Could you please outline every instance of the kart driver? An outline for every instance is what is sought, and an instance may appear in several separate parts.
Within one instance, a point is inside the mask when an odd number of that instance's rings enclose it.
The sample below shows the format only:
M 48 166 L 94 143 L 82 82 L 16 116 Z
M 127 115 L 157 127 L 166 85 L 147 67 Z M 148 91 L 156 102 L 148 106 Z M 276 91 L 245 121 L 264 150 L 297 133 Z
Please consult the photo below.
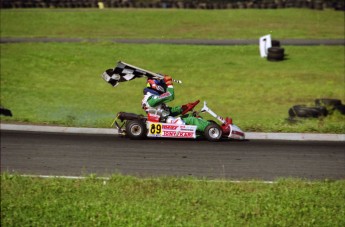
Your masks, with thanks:
M 169 102 L 174 100 L 174 90 L 172 78 L 169 76 L 165 75 L 163 79 L 160 80 L 156 79 L 147 79 L 147 87 L 143 90 L 144 96 L 142 103 L 142 107 L 147 113 L 151 110 L 159 111 L 164 112 L 168 115 L 166 122 L 168 123 L 193 125 L 197 126 L 197 130 L 203 132 L 210 122 L 201 118 L 193 116 L 193 114 L 186 114 L 179 117 L 175 117 L 181 114 L 186 110 L 191 110 L 199 101 L 193 103 L 189 103 L 185 105 L 173 107 L 168 107 L 165 103 Z

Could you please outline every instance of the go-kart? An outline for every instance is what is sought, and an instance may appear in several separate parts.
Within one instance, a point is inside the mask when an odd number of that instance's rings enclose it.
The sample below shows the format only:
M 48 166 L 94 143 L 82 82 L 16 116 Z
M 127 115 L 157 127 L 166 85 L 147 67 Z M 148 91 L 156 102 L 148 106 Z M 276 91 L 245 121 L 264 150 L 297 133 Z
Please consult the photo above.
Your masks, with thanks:
M 241 140 L 245 140 L 245 134 L 241 129 L 232 123 L 232 119 L 228 117 L 225 119 L 217 115 L 208 107 L 206 101 L 200 112 L 193 111 L 194 107 L 199 103 L 199 99 L 195 102 L 190 104 L 181 114 L 182 116 L 191 111 L 194 117 L 200 117 L 200 113 L 206 112 L 216 118 L 220 123 L 219 124 L 212 120 L 209 120 L 210 124 L 206 127 L 204 131 L 198 131 L 196 125 L 187 125 L 181 120 L 173 121 L 169 121 L 169 112 L 163 109 L 151 109 L 147 110 L 147 116 L 124 112 L 119 112 L 114 120 L 112 125 L 117 129 L 119 133 L 132 139 L 143 139 L 147 137 L 174 138 L 193 138 L 204 137 L 210 141 L 218 141 L 223 138 Z M 165 77 L 161 74 L 155 73 L 121 61 L 119 61 L 114 69 L 107 69 L 101 76 L 105 81 L 115 87 L 117 87 L 120 83 L 143 77 L 159 79 L 163 79 Z M 174 82 L 181 84 L 182 81 L 173 79 Z
M 148 111 L 147 116 L 124 112 L 119 112 L 114 120 L 112 125 L 118 130 L 119 134 L 123 135 L 132 139 L 143 139 L 147 137 L 164 138 L 197 138 L 201 137 L 205 138 L 209 141 L 218 141 L 222 139 L 226 139 L 245 140 L 245 133 L 238 127 L 232 123 L 232 119 L 227 117 L 226 119 L 223 118 L 214 113 L 207 105 L 206 100 L 202 109 L 198 112 L 193 111 L 193 108 L 199 103 L 199 99 L 197 101 L 188 106 L 188 108 L 183 111 L 182 115 L 186 114 L 191 111 L 194 116 L 199 117 L 199 113 L 208 113 L 220 122 L 219 124 L 212 120 L 209 120 L 210 124 L 205 128 L 204 132 L 197 131 L 197 126 L 193 125 L 187 125 L 180 121 L 172 123 L 167 121 L 169 112 L 153 109 Z

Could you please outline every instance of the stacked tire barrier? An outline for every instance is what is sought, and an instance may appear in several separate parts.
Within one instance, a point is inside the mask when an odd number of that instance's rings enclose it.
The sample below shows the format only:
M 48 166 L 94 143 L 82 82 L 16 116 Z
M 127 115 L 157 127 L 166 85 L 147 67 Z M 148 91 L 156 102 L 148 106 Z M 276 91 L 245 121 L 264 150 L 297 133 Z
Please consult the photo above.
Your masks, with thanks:
M 307 107 L 309 106 L 303 105 L 296 105 L 290 108 L 288 112 L 289 114 L 290 119 L 297 117 L 302 118 L 314 118 L 325 117 L 335 112 L 339 112 L 343 115 L 345 115 L 345 105 L 342 104 L 341 100 L 335 99 L 331 99 L 324 98 L 320 99 L 315 99 L 315 106 Z
M 267 52 L 267 60 L 270 61 L 280 61 L 284 60 L 285 56 L 285 49 L 280 46 L 280 41 L 278 40 L 272 40 L 271 43 L 272 47 L 268 48 Z
M 344 1 L 334 0 L 0 0 L 0 8 L 98 8 L 100 3 L 107 8 L 170 8 L 193 9 L 268 9 L 291 8 L 306 8 L 318 10 L 322 10 L 325 8 L 332 8 L 336 10 L 345 10 Z

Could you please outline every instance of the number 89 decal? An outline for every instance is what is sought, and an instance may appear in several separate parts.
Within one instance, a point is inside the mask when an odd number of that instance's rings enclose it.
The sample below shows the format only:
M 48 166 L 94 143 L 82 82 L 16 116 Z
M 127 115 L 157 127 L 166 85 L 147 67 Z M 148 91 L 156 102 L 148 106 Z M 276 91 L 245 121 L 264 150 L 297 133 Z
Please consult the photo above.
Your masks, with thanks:
M 157 135 L 162 133 L 162 124 L 158 123 L 151 123 L 149 129 L 150 134 L 153 134 Z

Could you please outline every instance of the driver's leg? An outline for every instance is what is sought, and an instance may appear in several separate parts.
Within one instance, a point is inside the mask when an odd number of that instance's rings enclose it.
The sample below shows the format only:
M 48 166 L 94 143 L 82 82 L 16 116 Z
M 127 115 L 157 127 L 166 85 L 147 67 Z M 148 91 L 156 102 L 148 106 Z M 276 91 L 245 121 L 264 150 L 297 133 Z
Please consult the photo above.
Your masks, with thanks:
M 203 132 L 204 132 L 205 128 L 211 123 L 206 120 L 201 118 L 197 118 L 193 116 L 186 116 L 188 117 L 183 116 L 182 119 L 187 125 L 193 125 L 197 126 L 197 130 Z
M 176 116 L 182 113 L 182 110 L 181 106 L 177 106 L 173 107 L 169 107 L 170 112 L 171 116 Z

